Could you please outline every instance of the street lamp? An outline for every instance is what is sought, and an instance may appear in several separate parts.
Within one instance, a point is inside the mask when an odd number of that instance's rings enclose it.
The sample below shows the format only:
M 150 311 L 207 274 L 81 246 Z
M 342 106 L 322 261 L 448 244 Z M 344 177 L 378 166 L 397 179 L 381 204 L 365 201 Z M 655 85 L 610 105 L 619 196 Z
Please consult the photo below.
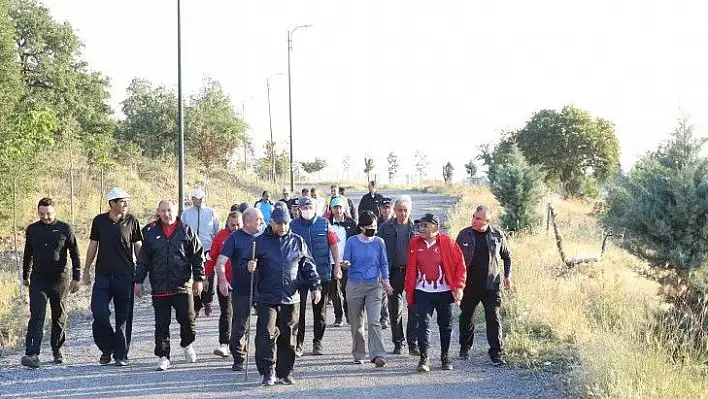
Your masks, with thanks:
M 181 1 L 177 0 L 177 33 L 178 59 L 177 63 L 178 75 L 178 156 L 178 197 L 179 195 L 178 215 L 182 215 L 184 204 L 184 124 L 183 109 L 182 86 L 181 59 Z
M 271 153 L 271 171 L 274 184 L 276 181 L 275 158 L 272 122 L 271 108 L 270 95 L 270 79 L 276 76 L 282 75 L 284 73 L 280 72 L 270 76 L 266 79 L 267 87 L 268 114 L 269 120 L 270 137 Z
M 288 59 L 287 57 L 288 65 L 287 69 L 288 79 L 288 98 L 289 120 L 289 130 L 290 152 L 290 191 L 294 193 L 294 180 L 293 157 L 293 146 L 292 123 L 292 107 L 291 84 L 291 75 L 290 54 L 292 51 L 292 37 L 297 29 L 302 28 L 308 28 L 313 26 L 308 24 L 309 25 L 302 25 L 298 26 L 293 29 L 288 31 Z

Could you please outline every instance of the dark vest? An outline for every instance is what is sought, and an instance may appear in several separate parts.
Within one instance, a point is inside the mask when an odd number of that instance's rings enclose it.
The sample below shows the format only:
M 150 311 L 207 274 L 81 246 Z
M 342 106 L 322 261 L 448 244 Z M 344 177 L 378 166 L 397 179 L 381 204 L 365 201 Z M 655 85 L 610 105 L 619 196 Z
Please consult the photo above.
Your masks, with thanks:
M 328 228 L 329 222 L 324 217 L 316 216 L 313 220 L 309 221 L 302 218 L 297 218 L 292 221 L 291 226 L 292 232 L 303 237 L 316 264 L 317 271 L 320 276 L 321 281 L 331 281 L 332 267 L 330 260 L 330 249 L 328 243 Z

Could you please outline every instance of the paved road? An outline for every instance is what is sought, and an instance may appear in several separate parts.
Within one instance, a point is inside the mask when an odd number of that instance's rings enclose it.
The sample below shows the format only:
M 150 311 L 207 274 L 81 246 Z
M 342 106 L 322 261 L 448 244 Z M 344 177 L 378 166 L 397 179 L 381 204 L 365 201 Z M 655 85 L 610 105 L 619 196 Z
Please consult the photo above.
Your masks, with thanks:
M 555 396 L 549 376 L 528 373 L 510 366 L 491 368 L 486 355 L 486 340 L 478 334 L 470 361 L 454 359 L 454 371 L 439 370 L 438 333 L 433 331 L 431 357 L 433 370 L 427 376 L 415 373 L 417 358 L 404 355 L 390 355 L 386 368 L 376 369 L 373 364 L 358 365 L 352 364 L 350 331 L 349 327 L 327 327 L 324 342 L 325 356 L 311 356 L 312 322 L 309 306 L 306 338 L 305 355 L 297 360 L 294 376 L 297 380 L 295 386 L 260 387 L 261 379 L 251 362 L 249 381 L 244 381 L 244 373 L 231 372 L 231 360 L 218 358 L 210 354 L 217 343 L 218 310 L 210 317 L 198 318 L 198 334 L 195 346 L 199 357 L 196 364 L 184 363 L 181 349 L 173 352 L 173 368 L 165 372 L 155 371 L 156 359 L 153 355 L 153 312 L 149 300 L 136 301 L 134 331 L 130 367 L 98 366 L 99 352 L 92 343 L 89 313 L 72 314 L 65 352 L 67 364 L 59 366 L 48 363 L 51 357 L 47 341 L 43 346 L 43 364 L 39 370 L 28 370 L 18 364 L 20 355 L 0 359 L 0 397 L 78 397 L 82 398 L 115 397 L 295 397 L 428 397 L 522 398 Z M 455 202 L 449 197 L 413 193 L 414 218 L 426 211 L 437 211 L 442 217 L 442 210 Z M 173 321 L 171 331 L 174 345 L 178 346 L 178 324 Z M 455 328 L 451 351 L 456 354 L 459 348 Z M 393 349 L 389 330 L 384 330 L 388 351 Z M 328 322 L 333 322 L 334 317 L 331 306 L 328 310 Z

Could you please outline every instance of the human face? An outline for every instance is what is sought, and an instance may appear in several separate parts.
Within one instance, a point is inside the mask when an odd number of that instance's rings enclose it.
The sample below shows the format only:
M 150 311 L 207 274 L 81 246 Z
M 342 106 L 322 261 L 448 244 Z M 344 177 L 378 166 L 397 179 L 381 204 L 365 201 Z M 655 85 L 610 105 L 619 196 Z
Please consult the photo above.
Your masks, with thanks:
M 265 193 L 262 195 L 262 199 L 265 201 L 269 201 L 270 199 L 270 193 Z
M 368 186 L 369 193 L 373 194 L 374 192 L 375 194 L 376 190 L 375 186 L 374 186 L 370 184 Z
M 110 209 L 113 214 L 120 216 L 122 216 L 126 214 L 128 209 L 128 200 L 126 199 L 116 199 L 110 202 Z
M 341 206 L 335 206 L 331 208 L 333 216 L 338 219 L 342 217 L 344 214 L 343 207 Z
M 256 215 L 252 214 L 251 213 L 250 217 L 245 218 L 243 222 L 243 230 L 252 235 L 257 234 L 260 230 L 262 225 L 264 225 L 264 220 L 261 212 Z
M 227 227 L 231 232 L 241 229 L 243 225 L 243 220 L 242 215 L 241 213 L 237 213 L 229 217 Z
M 38 209 L 38 216 L 40 221 L 45 224 L 50 224 L 54 222 L 55 218 L 55 214 L 54 207 L 50 205 L 48 206 L 39 206 Z
M 270 224 L 274 234 L 279 236 L 283 236 L 287 234 L 289 230 L 289 222 L 278 223 L 273 220 L 271 220 Z
M 394 211 L 392 206 L 388 205 L 385 205 L 380 207 L 380 211 L 381 215 L 384 220 L 387 220 L 393 217 Z
M 377 230 L 377 224 L 375 223 L 367 226 L 360 226 L 361 233 L 365 236 L 368 237 L 372 237 L 376 234 Z
M 428 222 L 422 222 L 419 226 L 419 230 L 420 236 L 424 239 L 431 239 L 436 237 L 439 233 L 439 227 L 437 224 Z
M 485 211 L 480 211 L 473 214 L 472 225 L 473 229 L 480 232 L 484 232 L 488 229 L 489 223 L 489 216 Z
M 397 222 L 400 224 L 405 223 L 407 222 L 409 218 L 409 214 L 410 210 L 408 208 L 405 204 L 396 204 L 394 208 L 394 209 L 396 216 Z
M 162 223 L 168 225 L 173 225 L 176 221 L 177 212 L 176 207 L 172 202 L 168 201 L 162 201 L 159 205 L 158 210 L 159 216 Z
M 315 214 L 315 209 L 313 205 L 305 205 L 300 207 L 300 212 L 303 218 L 307 220 L 310 220 L 314 218 Z
M 194 207 L 200 208 L 202 205 L 203 201 L 204 200 L 199 198 L 193 197 L 192 198 L 192 203 Z
M 292 207 L 290 210 L 290 214 L 292 219 L 299 217 L 299 209 L 296 207 Z
M 337 196 L 338 194 L 338 189 L 336 186 L 331 188 L 331 195 L 333 196 Z

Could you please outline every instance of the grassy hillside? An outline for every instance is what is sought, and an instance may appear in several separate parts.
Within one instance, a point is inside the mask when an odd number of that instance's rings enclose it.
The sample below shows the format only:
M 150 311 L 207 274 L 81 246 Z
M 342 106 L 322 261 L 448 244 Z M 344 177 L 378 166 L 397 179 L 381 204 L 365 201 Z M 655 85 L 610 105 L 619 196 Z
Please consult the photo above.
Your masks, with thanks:
M 513 261 L 513 291 L 504 293 L 503 304 L 504 325 L 507 334 L 505 346 L 511 362 L 521 366 L 555 372 L 565 381 L 572 394 L 585 397 L 630 398 L 691 398 L 708 397 L 708 355 L 705 346 L 677 328 L 668 316 L 672 309 L 660 294 L 662 288 L 655 280 L 643 276 L 651 272 L 645 262 L 609 244 L 602 262 L 580 265 L 569 269 L 561 261 L 552 232 L 547 234 L 543 225 L 535 234 L 519 235 L 510 239 Z M 567 257 L 599 256 L 602 236 L 591 213 L 593 203 L 556 200 L 557 221 L 564 239 Z M 490 204 L 498 212 L 498 204 L 486 189 L 469 189 L 458 193 L 462 199 L 450 216 L 452 235 L 470 224 L 472 211 L 478 202 Z

